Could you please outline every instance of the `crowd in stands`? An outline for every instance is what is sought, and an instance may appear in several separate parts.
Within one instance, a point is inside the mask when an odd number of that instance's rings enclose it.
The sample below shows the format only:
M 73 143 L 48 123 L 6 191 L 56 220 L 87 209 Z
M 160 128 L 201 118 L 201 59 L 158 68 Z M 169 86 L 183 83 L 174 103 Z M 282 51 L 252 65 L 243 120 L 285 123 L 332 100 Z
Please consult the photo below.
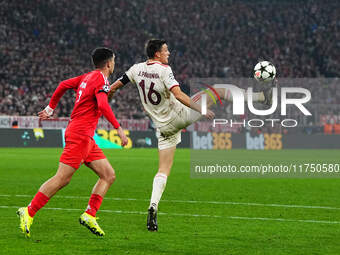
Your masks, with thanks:
M 252 77 L 252 69 L 259 60 L 269 60 L 277 67 L 278 77 L 300 78 L 333 77 L 340 77 L 340 2 L 331 0 L 319 1 L 306 0 L 302 1 L 180 0 L 141 0 L 96 0 L 22 0 L 20 1 L 0 1 L 0 115 L 34 115 L 46 106 L 54 90 L 60 81 L 91 70 L 90 52 L 99 45 L 113 48 L 117 56 L 115 73 L 111 78 L 112 82 L 121 75 L 133 64 L 145 60 L 144 47 L 146 41 L 151 38 L 166 38 L 172 53 L 170 64 L 177 79 L 186 92 L 189 79 L 195 77 Z M 115 95 L 111 104 L 117 118 L 145 118 L 135 87 L 130 84 Z M 312 87 L 317 97 L 313 103 L 340 104 L 340 88 L 335 84 L 331 87 Z M 74 101 L 74 93 L 70 90 L 60 101 L 56 113 L 60 117 L 70 115 Z

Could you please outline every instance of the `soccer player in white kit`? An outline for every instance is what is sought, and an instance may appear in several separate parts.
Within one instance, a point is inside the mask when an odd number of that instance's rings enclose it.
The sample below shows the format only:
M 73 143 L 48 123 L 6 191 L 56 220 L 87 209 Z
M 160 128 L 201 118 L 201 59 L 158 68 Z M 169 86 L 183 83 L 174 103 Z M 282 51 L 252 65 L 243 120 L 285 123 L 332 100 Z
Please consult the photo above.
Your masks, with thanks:
M 153 180 L 153 187 L 147 219 L 147 229 L 150 231 L 158 231 L 157 216 L 158 205 L 166 185 L 167 179 L 170 173 L 173 162 L 176 145 L 181 142 L 181 130 L 185 128 L 202 117 L 201 113 L 200 98 L 197 94 L 191 98 L 181 91 L 179 84 L 174 77 L 171 67 L 168 64 L 168 59 L 170 55 L 166 40 L 153 39 L 148 41 L 146 48 L 146 52 L 148 57 L 147 61 L 133 65 L 124 75 L 112 84 L 109 94 L 109 99 L 112 97 L 115 91 L 130 82 L 136 85 L 138 89 L 141 101 L 145 110 L 153 121 L 156 128 L 156 135 L 158 139 L 159 159 L 159 166 L 158 171 Z M 262 102 L 268 104 L 271 99 L 271 93 L 259 92 L 261 93 L 253 93 L 253 100 Z M 215 88 L 221 99 L 232 101 L 231 94 L 223 88 Z M 208 109 L 205 118 L 214 119 L 214 113 Z M 207 96 L 207 107 L 211 106 L 214 102 Z

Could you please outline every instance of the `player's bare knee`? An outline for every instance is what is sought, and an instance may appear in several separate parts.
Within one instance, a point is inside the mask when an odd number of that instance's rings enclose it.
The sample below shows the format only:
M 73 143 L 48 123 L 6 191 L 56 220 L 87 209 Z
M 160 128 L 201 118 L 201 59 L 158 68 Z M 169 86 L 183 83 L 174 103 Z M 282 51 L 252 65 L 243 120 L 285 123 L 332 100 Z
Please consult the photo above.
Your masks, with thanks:
M 107 181 L 108 183 L 113 184 L 116 178 L 116 176 L 114 172 L 112 173 L 108 176 Z
M 68 176 L 70 177 L 66 177 L 64 180 L 64 182 L 65 186 L 69 184 L 72 178 L 72 176 Z
M 54 178 L 56 182 L 60 189 L 61 188 L 65 186 L 68 185 L 71 180 L 71 177 L 67 176 L 59 175 L 55 175 Z
M 63 187 L 69 184 L 71 180 L 72 177 L 70 176 L 63 176 L 62 180 L 61 181 L 62 187 Z
M 112 184 L 113 184 L 116 178 L 116 176 L 114 170 L 111 168 L 107 168 L 103 177 L 103 178 L 107 183 Z

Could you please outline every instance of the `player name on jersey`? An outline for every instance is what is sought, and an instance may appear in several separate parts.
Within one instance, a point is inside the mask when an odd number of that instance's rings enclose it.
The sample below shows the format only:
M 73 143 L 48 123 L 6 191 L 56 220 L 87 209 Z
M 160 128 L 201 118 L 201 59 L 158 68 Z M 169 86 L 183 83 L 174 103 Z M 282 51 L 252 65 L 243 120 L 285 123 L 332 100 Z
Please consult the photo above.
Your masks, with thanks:
M 150 73 L 142 71 L 139 71 L 138 76 L 140 76 L 152 79 L 159 79 L 159 77 L 158 73 Z

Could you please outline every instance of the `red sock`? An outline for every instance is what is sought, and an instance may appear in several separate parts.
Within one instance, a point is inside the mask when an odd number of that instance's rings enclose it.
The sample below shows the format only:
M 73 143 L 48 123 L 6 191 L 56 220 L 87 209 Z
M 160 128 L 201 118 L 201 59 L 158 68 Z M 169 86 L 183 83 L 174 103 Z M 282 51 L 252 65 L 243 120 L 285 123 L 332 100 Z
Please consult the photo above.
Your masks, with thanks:
M 86 212 L 94 217 L 96 216 L 96 213 L 99 209 L 101 205 L 103 199 L 100 195 L 96 194 L 92 194 L 89 200 L 88 207 L 87 206 Z
M 34 216 L 38 210 L 42 208 L 49 200 L 49 199 L 46 195 L 41 192 L 38 192 L 34 197 L 31 202 L 28 206 L 28 212 L 31 217 L 35 217 Z

